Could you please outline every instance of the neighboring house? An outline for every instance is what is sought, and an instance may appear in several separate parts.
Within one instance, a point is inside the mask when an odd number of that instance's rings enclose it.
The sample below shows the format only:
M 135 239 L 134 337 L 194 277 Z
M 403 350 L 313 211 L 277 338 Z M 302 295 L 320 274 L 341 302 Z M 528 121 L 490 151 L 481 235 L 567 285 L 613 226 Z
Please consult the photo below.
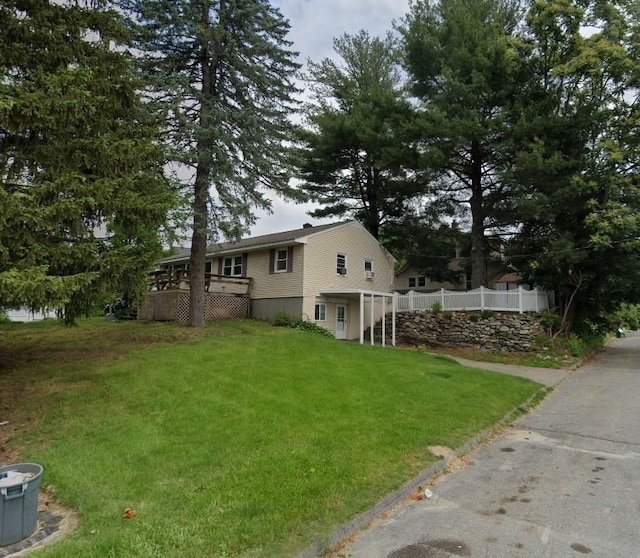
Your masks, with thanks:
M 411 266 L 405 266 L 396 273 L 394 281 L 394 290 L 403 294 L 410 291 L 419 292 L 431 292 L 442 289 L 453 291 L 459 291 L 470 290 L 469 282 L 466 274 L 461 273 L 459 281 L 455 282 L 443 282 L 430 279 L 423 271 Z M 494 274 L 488 282 L 488 288 L 499 290 L 517 290 L 520 285 L 520 275 L 516 272 L 510 271 L 504 272 L 504 267 L 499 268 L 495 266 L 491 270 Z
M 392 309 L 395 258 L 356 220 L 339 223 L 315 226 L 307 225 L 300 229 L 208 246 L 206 260 L 206 292 L 217 300 L 211 304 L 219 308 L 235 297 L 248 301 L 248 317 L 272 321 L 284 314 L 294 320 L 307 319 L 332 331 L 337 338 L 363 340 L 364 330 Z M 185 322 L 184 306 L 188 304 L 188 250 L 160 260 L 152 282 L 153 288 L 140 314 L 142 318 L 178 319 Z M 151 299 L 170 295 L 177 315 L 173 316 Z M 216 315 L 212 307 L 208 319 Z M 182 299 L 175 298 L 180 291 Z
M 400 293 L 405 293 L 409 291 L 422 292 L 430 292 L 441 289 L 454 290 L 465 290 L 467 285 L 465 273 L 461 273 L 458 282 L 445 282 L 433 280 L 427 276 L 424 272 L 413 266 L 407 265 L 397 271 L 394 280 L 394 290 Z
M 456 291 L 471 289 L 471 279 L 469 270 L 465 271 L 466 263 L 466 258 L 462 256 L 461 250 L 457 247 L 456 254 L 452 255 L 448 266 L 451 271 L 458 274 L 457 280 L 447 281 L 438 281 L 430 278 L 428 272 L 411 265 L 406 265 L 395 273 L 394 289 L 400 293 L 405 293 L 409 291 L 420 292 L 431 292 L 442 289 Z M 518 275 L 506 265 L 505 258 L 506 245 L 500 237 L 488 237 L 489 249 L 486 263 L 487 283 L 488 288 L 499 290 L 512 290 L 518 287 Z
M 510 272 L 506 272 L 496 277 L 493 288 L 497 290 L 504 291 L 517 290 L 521 284 L 521 280 L 520 275 L 516 272 L 512 271 Z

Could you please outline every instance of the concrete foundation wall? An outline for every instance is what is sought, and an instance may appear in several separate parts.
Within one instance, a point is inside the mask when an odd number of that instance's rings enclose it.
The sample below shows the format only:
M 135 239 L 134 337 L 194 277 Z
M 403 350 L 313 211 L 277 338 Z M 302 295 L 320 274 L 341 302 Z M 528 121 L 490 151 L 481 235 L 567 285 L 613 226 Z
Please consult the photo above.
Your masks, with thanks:
M 252 299 L 250 305 L 250 317 L 253 318 L 274 322 L 279 312 L 284 312 L 295 321 L 299 320 L 302 316 L 303 301 L 302 297 L 292 297 L 289 298 Z

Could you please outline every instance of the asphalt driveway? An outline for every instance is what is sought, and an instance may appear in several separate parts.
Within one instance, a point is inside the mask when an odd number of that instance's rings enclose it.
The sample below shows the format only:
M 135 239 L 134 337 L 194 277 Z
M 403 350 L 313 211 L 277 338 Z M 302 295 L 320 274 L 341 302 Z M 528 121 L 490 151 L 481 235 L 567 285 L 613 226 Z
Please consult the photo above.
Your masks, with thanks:
M 456 557 L 501 558 L 574 557 L 585 556 L 615 558 L 640 556 L 640 334 L 633 333 L 625 339 L 616 339 L 591 363 L 571 373 L 549 378 L 548 385 L 558 382 L 553 392 L 532 412 L 518 420 L 500 436 L 470 454 L 467 464 L 455 472 L 440 476 L 429 486 L 432 496 L 418 501 L 407 499 L 376 519 L 341 548 L 337 555 L 352 558 L 437 558 Z

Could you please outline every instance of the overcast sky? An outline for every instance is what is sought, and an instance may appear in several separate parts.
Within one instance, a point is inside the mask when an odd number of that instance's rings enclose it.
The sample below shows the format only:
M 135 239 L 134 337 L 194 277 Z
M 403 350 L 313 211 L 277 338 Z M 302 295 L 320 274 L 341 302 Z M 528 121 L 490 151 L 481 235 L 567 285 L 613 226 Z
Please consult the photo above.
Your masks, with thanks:
M 293 43 L 293 49 L 299 52 L 299 62 L 304 64 L 309 58 L 315 62 L 327 57 L 333 57 L 333 38 L 345 33 L 354 34 L 363 28 L 372 36 L 382 36 L 392 28 L 392 21 L 400 19 L 408 10 L 409 0 L 272 0 L 291 24 L 290 39 Z M 301 228 L 304 223 L 318 224 L 335 221 L 313 219 L 307 215 L 310 205 L 297 205 L 274 197 L 273 202 L 273 214 L 269 215 L 258 213 L 259 219 L 250 231 L 253 236 Z

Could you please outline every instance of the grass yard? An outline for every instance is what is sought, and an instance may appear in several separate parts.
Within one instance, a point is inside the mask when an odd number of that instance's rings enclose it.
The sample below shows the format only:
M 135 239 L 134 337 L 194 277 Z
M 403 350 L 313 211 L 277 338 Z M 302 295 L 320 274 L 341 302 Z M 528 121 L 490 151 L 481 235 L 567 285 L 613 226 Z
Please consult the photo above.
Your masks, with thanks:
M 420 353 L 340 342 L 309 332 L 278 328 L 250 320 L 213 324 L 201 331 L 174 325 L 91 320 L 69 329 L 54 323 L 0 325 L 0 419 L 11 423 L 0 428 L 0 459 L 38 462 L 44 466 L 43 484 L 80 516 L 80 527 L 59 542 L 34 555 L 48 557 L 169 557 L 292 556 L 393 491 L 437 459 L 426 450 L 431 444 L 456 448 L 539 391 L 539 385 L 519 378 L 463 368 L 448 359 Z M 122 519 L 127 507 L 136 511 L 135 518 Z

